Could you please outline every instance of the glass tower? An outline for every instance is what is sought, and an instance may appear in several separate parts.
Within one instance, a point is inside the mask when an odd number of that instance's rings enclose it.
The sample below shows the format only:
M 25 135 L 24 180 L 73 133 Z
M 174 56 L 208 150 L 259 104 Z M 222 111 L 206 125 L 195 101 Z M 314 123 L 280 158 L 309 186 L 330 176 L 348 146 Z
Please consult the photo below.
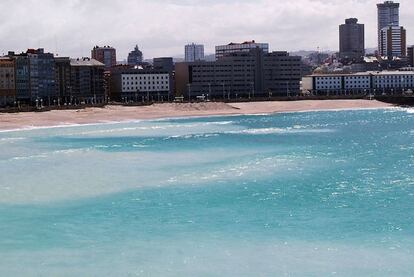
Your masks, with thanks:
M 380 52 L 381 48 L 381 32 L 383 28 L 390 27 L 390 26 L 395 27 L 399 26 L 399 9 L 400 5 L 399 3 L 395 3 L 392 1 L 386 1 L 383 3 L 377 4 L 378 12 L 378 49 Z

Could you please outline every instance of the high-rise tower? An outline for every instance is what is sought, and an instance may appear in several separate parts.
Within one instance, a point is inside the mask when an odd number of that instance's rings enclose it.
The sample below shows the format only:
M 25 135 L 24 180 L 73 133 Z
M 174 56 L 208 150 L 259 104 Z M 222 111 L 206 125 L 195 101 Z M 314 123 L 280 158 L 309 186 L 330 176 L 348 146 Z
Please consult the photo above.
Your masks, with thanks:
M 187 62 L 191 62 L 200 61 L 205 59 L 204 54 L 204 45 L 191 43 L 185 46 L 185 61 Z
M 386 1 L 383 3 L 377 4 L 378 12 L 378 51 L 382 50 L 381 49 L 381 33 L 384 28 L 389 27 L 398 27 L 399 25 L 399 9 L 400 5 L 399 3 L 395 3 L 392 1 Z
M 358 19 L 355 18 L 345 19 L 345 24 L 340 25 L 339 29 L 340 37 L 340 58 L 344 60 L 353 61 L 358 61 L 362 60 L 365 53 L 364 30 L 364 24 L 358 24 Z

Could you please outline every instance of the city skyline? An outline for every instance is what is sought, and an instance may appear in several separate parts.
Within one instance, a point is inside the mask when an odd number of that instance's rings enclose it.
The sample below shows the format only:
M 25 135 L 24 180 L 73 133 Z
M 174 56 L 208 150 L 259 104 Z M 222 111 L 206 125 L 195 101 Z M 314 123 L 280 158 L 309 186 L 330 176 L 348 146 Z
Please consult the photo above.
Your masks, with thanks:
M 355 17 L 365 24 L 366 32 L 366 48 L 375 48 L 377 41 L 377 12 L 376 5 L 382 1 L 360 1 L 354 0 L 342 1 L 300 0 L 293 2 L 263 0 L 252 3 L 245 0 L 233 0 L 223 3 L 213 0 L 197 1 L 193 4 L 185 0 L 168 1 L 126 0 L 121 3 L 104 0 L 96 7 L 96 1 L 90 0 L 83 1 L 71 0 L 64 2 L 53 0 L 45 0 L 40 3 L 30 0 L 26 1 L 25 5 L 9 0 L 4 0 L 3 5 L 9 8 L 0 10 L 1 19 L 0 32 L 3 38 L 0 42 L 0 52 L 6 54 L 8 50 L 24 51 L 28 48 L 44 48 L 61 56 L 81 57 L 90 55 L 89 50 L 95 45 L 111 45 L 117 49 L 118 60 L 124 60 L 133 46 L 138 44 L 147 58 L 162 56 L 183 56 L 183 45 L 193 42 L 204 44 L 206 54 L 214 53 L 214 46 L 234 42 L 252 40 L 268 42 L 272 51 L 284 49 L 289 51 L 306 50 L 338 50 L 337 27 L 346 18 Z M 400 24 L 407 27 L 408 45 L 414 44 L 414 20 L 408 13 L 414 8 L 414 3 L 407 0 L 400 0 Z M 134 16 L 136 10 L 145 11 L 139 16 Z M 15 23 L 13 18 L 19 18 L 19 22 Z

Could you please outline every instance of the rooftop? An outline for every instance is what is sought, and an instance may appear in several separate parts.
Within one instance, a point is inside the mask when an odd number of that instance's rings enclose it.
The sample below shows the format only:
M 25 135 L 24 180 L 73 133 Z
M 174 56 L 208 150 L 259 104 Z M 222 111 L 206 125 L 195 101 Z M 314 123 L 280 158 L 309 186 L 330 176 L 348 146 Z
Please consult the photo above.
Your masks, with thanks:
M 353 73 L 349 73 L 329 74 L 313 74 L 306 77 L 333 77 L 352 76 L 367 76 L 372 75 L 376 76 L 395 75 L 414 75 L 414 67 L 412 70 L 398 71 L 370 71 Z
M 79 59 L 80 58 L 76 59 L 71 59 L 70 62 L 71 66 L 100 66 L 104 67 L 105 65 L 102 63 L 94 59 L 88 58 L 83 58 Z

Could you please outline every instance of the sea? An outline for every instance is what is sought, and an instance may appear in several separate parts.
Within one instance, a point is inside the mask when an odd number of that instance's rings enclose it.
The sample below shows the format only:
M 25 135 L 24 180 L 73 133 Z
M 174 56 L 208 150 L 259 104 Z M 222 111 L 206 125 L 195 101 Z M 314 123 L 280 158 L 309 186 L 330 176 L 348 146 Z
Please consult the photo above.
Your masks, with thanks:
M 0 132 L 0 276 L 414 276 L 414 110 L 397 108 L 386 109 L 325 111 L 255 115 L 171 119 L 25 129 Z

